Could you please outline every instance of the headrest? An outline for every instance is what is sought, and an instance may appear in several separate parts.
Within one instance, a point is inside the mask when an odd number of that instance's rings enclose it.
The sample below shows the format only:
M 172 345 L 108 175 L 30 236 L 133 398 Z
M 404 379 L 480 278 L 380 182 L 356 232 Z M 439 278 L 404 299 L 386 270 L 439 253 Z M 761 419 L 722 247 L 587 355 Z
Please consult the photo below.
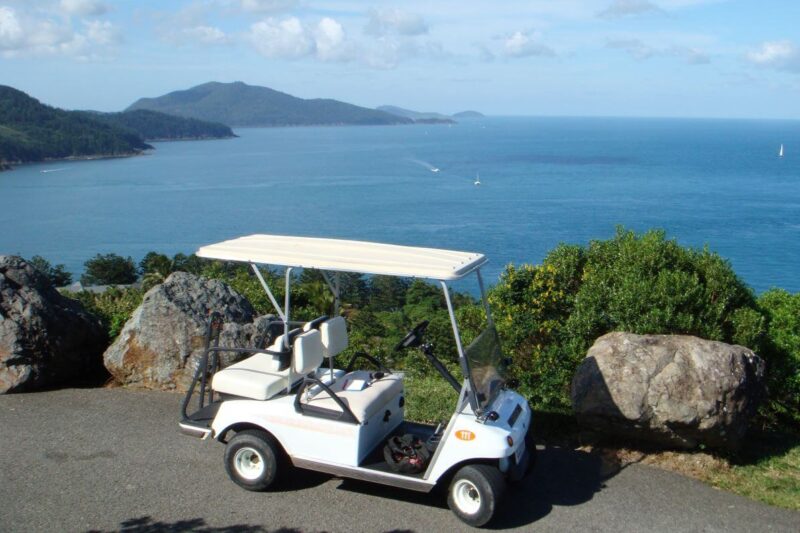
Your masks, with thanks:
M 303 327 L 303 331 L 309 331 L 312 329 L 319 329 L 320 325 L 328 319 L 327 315 L 324 315 L 306 323 Z
M 323 351 L 324 357 L 332 357 L 344 351 L 349 346 L 346 322 L 344 317 L 339 316 L 326 321 L 320 325 L 321 340 L 323 347 Z
M 295 373 L 303 375 L 307 374 L 317 369 L 321 364 L 323 360 L 323 348 L 320 331 L 312 330 L 298 335 L 294 342 L 293 365 L 293 369 Z

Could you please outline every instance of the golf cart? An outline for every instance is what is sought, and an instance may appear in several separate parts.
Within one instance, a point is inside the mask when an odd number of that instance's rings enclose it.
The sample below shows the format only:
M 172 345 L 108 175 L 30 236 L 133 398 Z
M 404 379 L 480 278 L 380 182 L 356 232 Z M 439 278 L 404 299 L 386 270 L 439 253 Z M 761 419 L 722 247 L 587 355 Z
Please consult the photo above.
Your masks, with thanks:
M 278 477 L 291 466 L 428 493 L 438 484 L 447 487 L 449 508 L 465 523 L 478 527 L 490 522 L 508 482 L 521 480 L 532 467 L 535 448 L 529 437 L 531 412 L 525 399 L 506 387 L 504 372 L 509 361 L 503 358 L 479 270 L 488 260 L 482 254 L 342 240 L 262 235 L 252 235 L 201 247 L 198 257 L 249 264 L 278 314 L 268 335 L 254 346 L 237 348 L 219 346 L 222 319 L 218 313 L 211 316 L 205 350 L 182 406 L 181 430 L 186 434 L 226 442 L 225 467 L 232 480 L 245 489 L 259 491 L 272 488 Z M 344 369 L 335 369 L 334 357 L 349 347 L 345 317 L 323 317 L 306 322 L 290 321 L 290 285 L 294 268 L 318 269 L 335 297 L 334 309 L 339 309 L 340 272 L 434 279 L 442 286 L 464 378 L 457 380 L 435 356 L 431 345 L 423 340 L 427 322 L 418 323 L 398 345 L 397 349 L 417 348 L 459 395 L 450 422 L 435 426 L 405 421 L 403 374 L 389 370 L 369 354 L 357 353 Z M 476 274 L 489 326 L 468 346 L 463 347 L 447 283 Z M 280 306 L 258 265 L 285 266 L 285 302 Z M 231 352 L 245 358 L 222 369 L 220 353 Z M 375 368 L 355 368 L 361 359 Z M 191 403 L 198 405 L 190 414 Z

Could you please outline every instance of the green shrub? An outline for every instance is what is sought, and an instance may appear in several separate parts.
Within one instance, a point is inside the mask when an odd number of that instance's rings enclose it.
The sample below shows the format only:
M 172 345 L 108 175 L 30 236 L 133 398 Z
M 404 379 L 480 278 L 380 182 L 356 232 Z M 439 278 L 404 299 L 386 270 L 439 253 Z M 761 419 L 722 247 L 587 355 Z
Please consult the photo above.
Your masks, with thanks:
M 108 337 L 111 343 L 118 336 L 121 330 L 136 308 L 141 304 L 144 294 L 143 290 L 131 287 L 127 288 L 120 288 L 113 287 L 100 294 L 85 291 L 74 293 L 64 292 L 65 296 L 79 300 L 89 312 L 98 317 L 108 333 Z
M 792 421 L 796 425 L 800 425 L 800 293 L 791 294 L 782 289 L 773 289 L 760 296 L 758 303 L 767 318 L 767 330 L 768 344 L 765 349 L 764 354 L 767 361 L 767 371 L 770 406 L 773 412 Z
M 131 257 L 124 258 L 116 254 L 111 253 L 103 255 L 99 254 L 84 263 L 86 269 L 85 273 L 81 276 L 81 284 L 87 285 L 133 284 L 137 279 L 137 269 Z
M 60 287 L 68 285 L 72 283 L 72 276 L 66 269 L 65 265 L 61 264 L 53 265 L 41 256 L 35 254 L 28 262 L 35 268 L 45 275 L 55 287 Z
M 614 238 L 604 241 L 592 241 L 587 248 L 561 244 L 548 254 L 541 265 L 508 266 L 490 295 L 499 329 L 508 351 L 516 358 L 514 368 L 522 389 L 536 406 L 556 410 L 570 408 L 569 387 L 575 370 L 596 338 L 612 331 L 626 331 L 636 333 L 680 333 L 729 342 L 745 342 L 756 350 L 760 350 L 764 332 L 764 321 L 757 310 L 753 293 L 735 274 L 727 261 L 706 249 L 698 250 L 682 247 L 659 231 L 650 231 L 641 235 L 619 228 Z

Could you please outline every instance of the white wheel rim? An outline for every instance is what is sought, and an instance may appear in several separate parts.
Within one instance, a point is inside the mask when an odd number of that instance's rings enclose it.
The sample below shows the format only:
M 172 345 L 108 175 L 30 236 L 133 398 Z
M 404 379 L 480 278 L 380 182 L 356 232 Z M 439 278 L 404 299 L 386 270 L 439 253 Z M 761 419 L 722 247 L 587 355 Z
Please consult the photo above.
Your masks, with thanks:
M 258 451 L 253 448 L 247 447 L 243 447 L 237 451 L 234 457 L 234 466 L 238 475 L 247 480 L 254 480 L 258 478 L 263 474 L 265 467 L 264 459 Z
M 478 512 L 481 505 L 481 496 L 476 486 L 471 482 L 465 479 L 462 479 L 455 482 L 453 489 L 453 498 L 458 508 L 463 512 L 470 515 Z

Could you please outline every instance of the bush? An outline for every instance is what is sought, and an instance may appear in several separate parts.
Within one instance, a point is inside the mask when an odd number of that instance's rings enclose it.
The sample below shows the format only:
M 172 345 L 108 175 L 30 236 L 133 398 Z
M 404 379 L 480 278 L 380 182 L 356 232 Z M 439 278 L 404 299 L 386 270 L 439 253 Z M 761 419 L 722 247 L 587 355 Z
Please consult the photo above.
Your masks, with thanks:
M 591 242 L 588 247 L 560 245 L 548 254 L 541 265 L 508 266 L 490 295 L 499 331 L 515 361 L 514 369 L 523 391 L 535 405 L 546 409 L 563 410 L 570 408 L 569 388 L 574 372 L 595 339 L 611 331 L 626 331 L 634 333 L 688 334 L 714 340 L 744 343 L 758 351 L 762 348 L 765 326 L 750 289 L 736 276 L 728 262 L 706 249 L 698 250 L 681 247 L 661 231 L 651 231 L 641 235 L 619 228 L 613 240 Z
M 45 259 L 38 255 L 34 255 L 28 262 L 43 274 L 48 277 L 52 284 L 56 287 L 60 287 L 68 285 L 72 283 L 72 277 L 71 273 L 67 272 L 64 264 L 58 264 L 53 266 Z
M 76 293 L 64 292 L 65 296 L 76 299 L 82 303 L 87 311 L 98 317 L 108 333 L 108 337 L 111 342 L 118 336 L 124 325 L 130 318 L 134 310 L 141 304 L 144 294 L 143 290 L 131 287 L 125 288 L 112 287 L 102 293 L 94 293 L 87 291 Z
M 86 271 L 81 277 L 81 283 L 85 285 L 101 285 L 132 284 L 137 280 L 137 269 L 131 257 L 124 258 L 115 254 L 112 253 L 103 255 L 99 254 L 84 263 Z
M 791 294 L 784 290 L 773 289 L 761 295 L 758 301 L 759 306 L 766 317 L 768 342 L 764 352 L 768 367 L 767 372 L 771 412 L 783 418 L 787 418 L 795 425 L 800 425 L 800 293 Z

